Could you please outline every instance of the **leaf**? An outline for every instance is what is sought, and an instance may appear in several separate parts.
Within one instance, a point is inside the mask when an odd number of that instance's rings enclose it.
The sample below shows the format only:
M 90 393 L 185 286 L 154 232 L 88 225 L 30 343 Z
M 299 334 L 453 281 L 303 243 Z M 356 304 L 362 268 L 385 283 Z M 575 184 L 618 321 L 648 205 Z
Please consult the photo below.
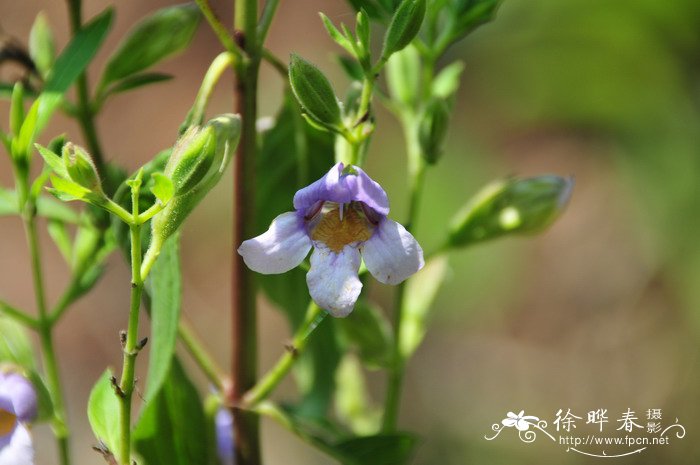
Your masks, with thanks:
M 399 344 L 399 353 L 404 360 L 408 359 L 416 350 L 424 338 L 427 328 L 428 319 L 431 307 L 448 269 L 447 258 L 443 256 L 438 256 L 427 262 L 424 268 L 407 282 L 400 329 Z
M 111 95 L 128 91 L 148 85 L 171 80 L 174 76 L 164 73 L 142 73 L 138 74 L 135 74 L 118 81 L 109 87 L 105 93 L 105 95 Z
M 392 336 L 391 326 L 379 309 L 363 299 L 358 302 L 350 315 L 337 321 L 339 331 L 351 345 L 357 347 L 360 358 L 370 367 L 386 367 L 391 361 Z
M 359 437 L 344 441 L 333 446 L 337 453 L 343 456 L 347 457 L 348 462 L 360 465 L 400 465 L 408 462 L 417 443 L 416 437 L 407 433 L 397 433 L 393 434 L 383 434 L 371 436 Z
M 168 203 L 174 194 L 174 188 L 173 184 L 170 179 L 160 172 L 156 172 L 151 175 L 151 179 L 153 184 L 150 190 L 159 201 L 164 205 Z
M 364 78 L 364 72 L 360 64 L 354 59 L 350 57 L 343 55 L 337 56 L 338 61 L 342 68 L 350 79 L 356 81 L 362 81 Z
M 393 16 L 385 35 L 382 53 L 382 60 L 388 59 L 390 55 L 403 49 L 416 37 L 422 25 L 426 10 L 426 0 L 403 0 Z
M 37 198 L 37 215 L 46 218 L 50 220 L 74 224 L 78 224 L 82 222 L 77 212 L 64 204 L 49 196 L 41 196 Z M 18 200 L 15 190 L 10 190 L 0 187 L 0 216 L 19 215 Z
M 291 209 L 294 192 L 324 175 L 334 162 L 334 139 L 331 134 L 319 131 L 306 124 L 299 116 L 299 109 L 293 97 L 288 93 L 271 129 L 261 133 L 261 148 L 257 163 L 257 185 L 256 200 L 258 211 L 256 228 L 258 232 L 265 231 L 276 216 Z M 335 387 L 332 374 L 335 370 L 340 358 L 335 332 L 335 321 L 327 320 L 316 331 L 295 366 L 295 373 L 303 399 L 299 411 L 310 416 L 321 416 L 327 411 Z M 304 272 L 298 268 L 282 275 L 259 275 L 258 279 L 270 300 L 286 315 L 292 329 L 296 329 L 303 321 L 310 298 Z
M 119 400 L 112 384 L 112 379 L 113 375 L 111 370 L 107 369 L 95 384 L 89 396 L 87 409 L 88 419 L 94 434 L 98 440 L 105 444 L 117 459 L 118 463 L 123 463 L 119 454 L 118 442 L 120 437 L 119 428 Z
M 70 178 L 63 159 L 61 156 L 46 148 L 36 143 L 35 146 L 47 165 L 55 174 L 64 179 L 69 180 Z
M 0 316 L 0 361 L 17 365 L 22 368 L 30 371 L 36 369 L 32 346 L 26 330 L 21 324 L 8 317 Z
M 352 37 L 348 37 L 339 31 L 328 17 L 324 13 L 319 13 L 323 24 L 331 39 L 335 41 L 339 45 L 343 48 L 349 53 L 354 56 L 355 55 L 355 51 L 351 43 Z
M 142 71 L 187 47 L 193 38 L 201 19 L 201 14 L 196 5 L 190 3 L 163 8 L 138 22 L 127 34 L 107 62 L 99 88 L 104 89 L 109 84 Z
M 43 91 L 33 105 L 38 107 L 36 127 L 31 141 L 40 133 L 48 122 L 53 112 L 61 101 L 63 95 L 77 78 L 87 67 L 99 49 L 107 35 L 113 19 L 113 8 L 108 8 L 104 12 L 82 27 L 58 57 L 49 73 Z
M 179 257 L 179 235 L 175 234 L 166 241 L 156 262 L 150 274 L 149 289 L 151 300 L 151 347 L 146 388 L 146 401 L 153 399 L 160 390 L 170 369 L 175 351 L 178 324 L 181 310 L 182 290 L 182 280 Z
M 133 431 L 133 440 L 135 449 L 143 457 L 145 465 L 200 465 L 209 463 L 209 451 L 207 447 L 207 435 L 208 427 L 199 394 L 183 370 L 179 361 L 174 359 L 163 387 L 156 396 L 147 403 Z
M 87 198 L 91 191 L 72 181 L 68 180 L 53 175 L 50 177 L 53 187 L 47 190 L 61 200 L 64 201 L 81 200 Z
M 47 229 L 49 234 L 59 250 L 64 259 L 68 263 L 70 263 L 72 255 L 72 246 L 70 237 L 65 223 L 54 220 L 48 220 Z
M 325 75 L 317 67 L 293 53 L 289 69 L 289 76 L 291 87 L 298 101 L 307 113 L 323 125 L 339 127 L 342 123 L 340 109 L 334 90 Z
M 351 354 L 345 354 L 336 373 L 337 392 L 335 398 L 335 408 L 337 416 L 352 429 L 353 433 L 360 435 L 368 435 L 377 433 L 381 425 L 382 411 L 372 406 L 366 384 L 366 379 L 359 360 Z
M 392 97 L 396 100 L 410 107 L 414 107 L 416 105 L 421 86 L 421 63 L 420 56 L 417 49 L 411 45 L 399 52 L 392 54 L 386 65 L 387 84 Z
M 432 84 L 432 95 L 437 98 L 444 99 L 450 98 L 459 88 L 460 78 L 465 66 L 464 62 L 460 61 L 456 61 L 443 68 L 435 78 Z
M 37 16 L 30 31 L 28 49 L 29 47 L 29 53 L 34 63 L 42 76 L 46 77 L 53 64 L 55 57 L 55 47 L 53 34 L 49 25 L 46 14 L 42 11 Z
M 51 396 L 45 383 L 39 374 L 34 370 L 26 372 L 27 379 L 33 384 L 37 399 L 37 414 L 36 421 L 48 421 L 52 419 L 53 415 L 53 403 L 51 399 Z

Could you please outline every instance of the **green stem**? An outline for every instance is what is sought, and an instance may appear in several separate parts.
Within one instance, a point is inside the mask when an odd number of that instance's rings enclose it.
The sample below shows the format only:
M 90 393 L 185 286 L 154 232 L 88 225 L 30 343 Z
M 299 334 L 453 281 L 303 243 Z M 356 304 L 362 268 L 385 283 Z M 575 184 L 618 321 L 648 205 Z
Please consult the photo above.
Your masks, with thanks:
M 195 0 L 197 5 L 204 15 L 211 28 L 225 49 L 229 52 L 238 57 L 242 56 L 240 49 L 233 39 L 230 33 L 217 17 L 210 5 L 208 0 Z
M 0 301 L 0 313 L 4 314 L 9 317 L 26 326 L 34 329 L 38 329 L 39 325 L 38 321 L 20 310 L 3 301 Z
M 141 225 L 131 223 L 130 228 L 131 260 L 131 297 L 128 326 L 123 351 L 123 367 L 118 395 L 119 399 L 119 425 L 120 432 L 118 457 L 123 465 L 130 465 L 131 449 L 130 451 L 131 440 L 130 436 L 131 430 L 131 402 L 134 389 L 135 377 L 135 367 L 136 357 L 141 348 L 138 336 L 139 315 L 141 296 L 143 289 L 143 281 L 141 273 L 141 262 L 142 258 L 141 247 Z M 139 187 L 135 184 L 132 188 L 132 209 L 133 223 L 137 222 L 139 213 L 138 209 Z
M 238 45 L 242 48 L 246 59 L 239 62 L 236 71 L 235 93 L 236 111 L 242 118 L 241 138 L 234 161 L 234 212 L 233 243 L 237 245 L 255 235 L 255 166 L 257 159 L 257 132 L 256 127 L 258 78 L 262 47 L 257 36 L 258 0 L 237 0 L 235 4 L 235 28 Z M 259 417 L 253 412 L 248 412 L 234 407 L 240 404 L 246 392 L 255 385 L 257 378 L 257 315 L 255 299 L 256 287 L 254 277 L 239 255 L 233 253 L 232 292 L 232 389 L 227 394 L 227 404 L 231 406 L 234 419 L 233 426 L 237 465 L 259 465 L 261 461 L 259 434 Z
M 211 97 L 212 93 L 222 74 L 233 65 L 236 63 L 236 56 L 227 51 L 219 54 L 212 62 L 204 77 L 193 106 L 189 113 L 181 130 L 183 130 L 192 125 L 200 125 L 204 122 L 205 112 Z
M 271 24 L 280 2 L 280 0 L 267 0 L 264 6 L 259 23 L 257 27 L 257 37 L 258 43 L 262 44 L 265 40 L 269 31 Z
M 178 337 L 199 367 L 205 375 L 210 383 L 214 385 L 218 391 L 223 391 L 224 387 L 223 381 L 225 378 L 223 371 L 206 350 L 200 340 L 189 325 L 184 321 L 180 321 L 178 328 Z
M 35 217 L 35 205 L 30 201 L 25 204 L 23 217 L 26 237 L 29 248 L 35 296 L 38 312 L 38 331 L 43 358 L 48 391 L 50 392 L 54 410 L 53 429 L 58 444 L 60 465 L 70 465 L 69 439 L 70 432 L 66 422 L 66 413 L 62 388 L 52 333 L 52 323 L 47 310 L 43 279 L 43 273 L 41 268 L 40 253 Z
M 94 121 L 94 113 L 91 104 L 88 81 L 86 72 L 83 72 L 78 78 L 76 82 L 77 103 L 75 108 L 77 118 L 87 145 L 94 161 L 99 174 L 104 178 L 105 172 L 105 168 L 104 157 L 97 133 Z M 81 0 L 69 0 L 69 12 L 72 35 L 75 36 L 82 26 L 82 9 Z
M 296 332 L 293 338 L 292 344 L 273 367 L 260 380 L 251 390 L 246 393 L 243 399 L 243 408 L 254 408 L 257 404 L 266 399 L 269 395 L 279 384 L 289 372 L 293 365 L 305 348 L 310 336 L 327 315 L 326 311 L 320 308 L 312 301 L 309 305 L 304 323 L 299 328 Z

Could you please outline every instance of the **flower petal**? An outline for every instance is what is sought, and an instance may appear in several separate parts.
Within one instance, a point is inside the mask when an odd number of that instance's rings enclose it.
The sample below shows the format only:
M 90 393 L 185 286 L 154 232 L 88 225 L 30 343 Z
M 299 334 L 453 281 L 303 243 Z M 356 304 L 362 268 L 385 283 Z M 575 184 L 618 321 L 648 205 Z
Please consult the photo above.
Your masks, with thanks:
M 365 264 L 372 275 L 382 283 L 396 285 L 421 269 L 424 265 L 423 251 L 417 241 L 401 224 L 385 218 L 380 223 L 371 238 L 362 244 L 361 249 Z
M 517 420 L 512 418 L 507 418 L 502 420 L 502 424 L 507 427 L 512 427 L 516 425 Z
M 357 201 L 363 202 L 382 216 L 386 216 L 389 211 L 389 206 L 387 194 L 377 182 L 373 180 L 360 168 L 353 166 L 357 174 L 343 174 L 344 166 L 341 162 L 331 168 L 328 173 L 318 180 L 306 187 L 301 189 L 295 194 L 293 203 L 296 210 L 305 213 L 318 201 L 329 201 L 342 204 Z
M 8 444 L 4 447 L 0 448 L 0 465 L 33 465 L 34 453 L 30 434 L 28 430 L 21 424 L 15 428 Z
M 520 431 L 527 431 L 529 428 L 530 424 L 522 418 L 521 418 L 517 420 L 515 424 L 516 428 Z
M 287 272 L 300 264 L 308 253 L 312 246 L 312 242 L 307 233 L 302 218 L 295 212 L 289 212 L 277 216 L 272 222 L 268 231 L 257 237 L 244 241 L 238 249 L 238 253 L 242 256 L 245 263 L 250 269 L 263 274 L 274 274 Z
M 351 312 L 362 288 L 362 284 L 358 278 L 358 272 L 361 261 L 359 251 L 351 246 L 345 246 L 341 253 L 336 253 L 325 247 L 317 246 L 311 256 L 311 267 L 307 275 L 307 282 L 311 297 L 318 306 L 326 310 L 336 317 L 345 317 Z
M 235 450 L 232 426 L 233 426 L 233 417 L 230 411 L 225 408 L 220 408 L 217 412 L 215 419 L 215 424 L 217 444 L 217 452 L 222 465 L 233 465 L 235 458 Z
M 11 399 L 13 407 L 13 413 L 23 422 L 29 422 L 36 418 L 37 410 L 37 399 L 33 385 L 24 377 L 19 373 L 6 373 L 0 381 L 0 396 Z

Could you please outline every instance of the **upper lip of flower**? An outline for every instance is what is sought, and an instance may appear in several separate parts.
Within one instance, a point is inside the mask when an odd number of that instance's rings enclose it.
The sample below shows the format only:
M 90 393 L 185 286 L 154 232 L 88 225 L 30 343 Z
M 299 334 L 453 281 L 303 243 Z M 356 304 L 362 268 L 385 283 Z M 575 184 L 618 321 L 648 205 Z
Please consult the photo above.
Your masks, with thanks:
M 347 316 L 351 311 L 362 287 L 357 275 L 361 261 L 360 252 L 370 273 L 381 282 L 388 284 L 398 284 L 420 269 L 424 264 L 422 249 L 413 236 L 401 225 L 387 218 L 389 204 L 386 192 L 359 167 L 351 166 L 346 170 L 341 162 L 330 169 L 326 175 L 296 193 L 293 202 L 296 211 L 279 215 L 272 223 L 268 231 L 257 237 L 243 242 L 238 250 L 249 268 L 264 274 L 283 273 L 299 265 L 312 247 L 311 266 L 307 278 L 310 294 L 316 303 L 336 316 Z

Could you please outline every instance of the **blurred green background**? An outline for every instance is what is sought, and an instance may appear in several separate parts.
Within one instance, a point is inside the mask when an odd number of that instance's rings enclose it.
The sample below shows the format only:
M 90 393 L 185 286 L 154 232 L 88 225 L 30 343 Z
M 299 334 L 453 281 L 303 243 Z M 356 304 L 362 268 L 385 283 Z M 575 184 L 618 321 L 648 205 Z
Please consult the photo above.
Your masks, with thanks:
M 505 0 L 495 20 L 449 50 L 448 60 L 461 59 L 467 64 L 445 155 L 437 167 L 429 172 L 416 235 L 427 250 L 439 244 L 451 215 L 480 188 L 495 177 L 549 173 L 575 176 L 576 186 L 567 212 L 549 231 L 535 238 L 501 240 L 454 253 L 450 275 L 435 306 L 432 328 L 408 370 L 400 424 L 422 436 L 415 464 L 583 464 L 601 460 L 577 455 L 542 438 L 527 446 L 510 430 L 491 443 L 483 438 L 510 410 L 553 420 L 557 410 L 570 408 L 581 417 L 589 410 L 608 408 L 611 423 L 629 407 L 641 414 L 652 407 L 664 409 L 664 425 L 677 420 L 687 428 L 687 437 L 614 462 L 622 464 L 690 464 L 699 462 L 700 392 L 700 248 L 696 244 L 700 230 L 700 7 L 698 0 Z M 172 142 L 209 63 L 221 48 L 204 24 L 190 50 L 159 68 L 177 76 L 176 80 L 113 99 L 97 123 L 109 158 L 133 170 Z M 128 270 L 116 254 L 95 292 L 80 301 L 58 329 L 57 339 L 76 437 L 77 463 L 99 463 L 84 413 L 89 390 L 106 364 L 119 365 L 118 330 L 126 323 Z M 222 363 L 228 363 L 228 309 L 231 244 L 230 174 L 186 224 L 183 242 L 185 289 L 184 310 Z M 353 23 L 353 10 L 341 0 L 283 0 L 268 45 L 281 58 L 293 51 L 319 65 L 330 76 L 339 94 L 346 82 L 332 57 L 338 50 L 324 32 L 316 12 L 323 11 L 335 22 Z M 392 203 L 392 216 L 399 221 L 406 212 L 405 155 L 399 127 L 390 114 L 379 110 L 377 131 L 368 158 L 367 171 L 387 189 Z M 32 308 L 30 272 L 20 221 L 0 217 L 0 295 L 21 307 Z M 1 31 L 24 42 L 37 11 L 46 10 L 60 45 L 69 38 L 64 2 L 0 0 Z M 332 462 L 271 422 L 264 421 L 264 453 L 268 464 L 326 464 Z M 281 352 L 289 334 L 284 318 L 261 296 L 261 365 L 268 368 Z M 116 24 L 92 71 L 97 70 L 119 38 L 139 17 L 172 1 L 118 2 Z M 46 235 L 43 240 L 50 298 L 55 298 L 68 280 L 59 255 Z M 271 69 L 262 70 L 261 115 L 275 114 L 284 85 Z M 39 464 L 55 464 L 47 425 L 36 430 Z M 212 104 L 210 114 L 232 110 L 232 85 L 222 84 Z M 64 131 L 71 140 L 81 140 L 77 125 L 57 117 L 45 137 Z M 389 309 L 392 289 L 376 285 L 371 289 L 376 302 Z M 95 15 L 111 2 L 85 1 L 85 16 Z M 0 184 L 10 186 L 9 162 L 1 157 Z M 384 378 L 371 375 L 371 391 L 381 400 Z M 231 17 L 229 1 L 211 2 L 224 19 Z M 19 70 L 3 65 L 0 75 L 4 81 L 18 77 Z M 281 399 L 294 394 L 291 381 L 277 394 Z M 7 115 L 7 103 L 1 102 L 0 115 Z

